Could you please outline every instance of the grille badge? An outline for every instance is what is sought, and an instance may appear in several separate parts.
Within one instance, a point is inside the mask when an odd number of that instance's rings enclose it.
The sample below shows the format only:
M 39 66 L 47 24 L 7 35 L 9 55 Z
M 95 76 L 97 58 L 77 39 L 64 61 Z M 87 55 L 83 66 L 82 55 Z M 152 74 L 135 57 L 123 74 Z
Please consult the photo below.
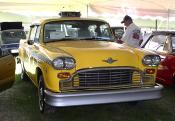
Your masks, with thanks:
M 103 60 L 103 62 L 105 62 L 111 64 L 116 61 L 118 60 L 113 60 L 110 56 L 107 60 Z

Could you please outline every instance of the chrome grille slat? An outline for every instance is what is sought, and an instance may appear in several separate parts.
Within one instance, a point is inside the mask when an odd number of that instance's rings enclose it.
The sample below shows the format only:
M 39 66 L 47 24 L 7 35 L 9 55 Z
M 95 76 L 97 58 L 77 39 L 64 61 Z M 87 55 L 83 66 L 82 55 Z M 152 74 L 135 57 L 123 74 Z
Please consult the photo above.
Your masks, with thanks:
M 109 89 L 128 88 L 133 88 L 142 86 L 143 74 L 143 72 L 142 71 L 137 69 L 138 68 L 126 67 L 118 67 L 116 68 L 97 68 L 85 69 L 79 70 L 71 76 L 72 77 L 67 80 L 64 80 L 60 82 L 61 90 L 68 91 L 89 90 L 100 90 Z
M 77 77 L 79 78 L 79 87 L 85 87 L 83 88 L 92 87 L 96 87 L 113 86 L 126 84 L 131 84 L 132 82 L 132 77 L 133 79 L 132 75 L 135 70 L 129 69 L 111 69 L 110 71 L 110 67 L 109 69 L 102 70 L 104 69 L 98 70 L 89 70 L 91 71 L 87 70 L 87 71 L 85 70 L 82 72 L 77 73 L 76 76 Z M 134 74 L 139 77 L 140 75 L 139 73 L 138 75 Z M 136 76 L 135 78 L 137 78 Z
M 114 77 L 114 76 L 119 76 L 116 74 L 116 75 L 111 75 L 110 73 L 109 75 L 106 74 L 106 75 L 101 75 L 101 76 L 111 76 Z M 86 75 L 86 76 L 84 76 L 84 77 L 93 77 L 93 76 L 96 76 L 97 74 L 94 74 L 94 75 Z M 120 76 L 125 76 L 125 75 L 128 76 L 128 74 L 120 74 Z M 83 77 L 82 75 L 79 75 L 79 77 Z M 98 75 L 99 75 L 99 74 Z
M 108 78 L 110 79 L 102 78 L 98 78 L 101 80 L 117 80 L 122 79 L 120 77 L 116 77 L 114 78 Z M 92 81 L 97 80 L 95 77 L 93 78 L 88 78 L 89 81 Z M 128 77 L 123 77 L 122 80 L 128 79 Z M 81 78 L 80 77 L 80 79 L 81 79 Z M 87 78 L 86 79 L 87 81 Z
M 109 72 L 107 73 L 116 74 L 121 74 L 124 73 L 122 74 L 128 73 L 132 73 L 130 72 Z M 94 72 L 94 73 L 82 72 L 87 74 L 89 75 L 93 75 L 100 74 L 96 72 Z M 103 72 L 103 73 L 99 73 L 101 74 L 107 74 Z M 105 71 L 106 71 L 106 70 L 105 69 Z
M 109 80 L 105 79 L 101 79 L 100 81 L 109 81 L 114 82 L 112 81 L 116 82 L 118 80 L 124 81 L 128 79 L 129 78 L 121 78 L 123 79 L 118 78 L 117 79 L 113 79 Z M 94 79 L 89 79 L 88 82 L 96 82 L 96 80 Z M 85 81 L 80 81 L 85 83 L 87 82 Z

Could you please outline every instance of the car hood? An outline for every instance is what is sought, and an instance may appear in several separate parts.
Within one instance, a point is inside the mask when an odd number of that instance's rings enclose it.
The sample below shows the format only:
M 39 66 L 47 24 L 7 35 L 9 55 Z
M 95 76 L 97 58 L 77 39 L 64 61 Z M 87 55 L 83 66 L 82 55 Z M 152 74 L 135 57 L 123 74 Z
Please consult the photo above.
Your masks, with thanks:
M 69 42 L 61 42 L 47 43 L 46 45 L 48 48 L 48 52 L 50 47 L 50 54 L 53 53 L 53 54 L 57 52 L 58 50 L 57 57 L 62 55 L 65 56 L 69 56 L 73 57 L 76 61 L 76 67 L 77 69 L 84 68 L 103 67 L 119 67 L 117 66 L 135 67 L 140 64 L 138 55 L 135 53 L 134 49 L 129 48 L 129 47 L 118 44 L 113 42 L 93 41 L 75 41 Z

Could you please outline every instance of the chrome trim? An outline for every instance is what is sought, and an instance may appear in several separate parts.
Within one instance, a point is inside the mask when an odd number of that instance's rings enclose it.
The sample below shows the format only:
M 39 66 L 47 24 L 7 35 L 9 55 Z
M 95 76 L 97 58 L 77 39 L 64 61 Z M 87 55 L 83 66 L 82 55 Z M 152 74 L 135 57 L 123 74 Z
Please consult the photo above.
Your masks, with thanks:
M 40 54 L 32 52 L 31 56 L 38 61 L 42 61 L 47 63 L 48 64 L 52 65 L 52 61 Z
M 133 88 L 145 86 L 143 84 L 143 80 L 144 76 L 143 71 L 139 70 L 138 68 L 128 67 L 111 67 L 113 68 L 107 67 L 109 68 L 92 68 L 94 69 L 90 68 L 81 70 L 78 70 L 76 73 L 72 74 L 72 75 L 69 79 L 65 80 L 60 80 L 60 91 L 63 91 L 61 92 L 76 90 L 76 91 L 85 90 L 90 90 L 88 89 L 94 90 L 99 89 L 97 90 L 102 89 L 100 90 L 105 89 L 111 89 L 128 88 Z M 120 83 L 118 83 L 122 80 L 121 79 L 117 81 L 118 80 L 114 81 L 114 79 L 113 79 L 108 83 L 107 84 L 105 80 L 104 84 L 101 84 L 102 82 L 100 83 L 100 80 L 99 82 L 99 83 L 98 83 L 94 82 L 93 84 L 92 82 L 93 86 L 89 85 L 92 80 L 90 80 L 89 84 L 87 80 L 87 83 L 88 86 L 84 85 L 83 87 L 83 85 L 75 86 L 74 85 L 76 82 L 76 80 L 74 80 L 78 74 L 91 71 L 96 71 L 100 70 L 98 71 L 104 70 L 108 71 L 111 70 L 109 71 L 116 70 L 123 70 L 121 69 L 128 70 L 126 69 L 133 71 L 137 71 L 140 75 L 140 79 L 136 81 L 136 79 L 133 84 L 132 81 L 133 80 L 128 80 L 128 84 L 125 79 L 125 83 L 124 81 Z M 95 86 L 95 83 L 98 85 Z M 68 86 L 64 86 L 66 85 L 68 84 Z M 82 82 L 81 84 L 83 84 L 83 81 Z M 86 82 L 84 82 L 85 85 L 86 83 Z M 101 77 L 98 78 L 101 79 Z M 110 84 L 111 81 L 112 84 Z
M 47 90 L 43 91 L 45 92 L 45 102 L 49 105 L 57 107 L 73 106 L 82 105 L 100 104 L 111 103 L 123 102 L 136 101 L 146 100 L 157 99 L 161 97 L 161 91 L 163 88 L 163 86 L 159 84 L 157 84 L 153 87 L 137 88 L 132 89 L 128 89 L 105 91 L 96 91 L 86 92 L 76 93 L 78 92 L 72 93 L 54 93 Z
M 109 67 L 108 68 L 104 67 L 106 68 L 87 68 L 79 70 L 78 70 L 74 73 L 72 75 L 69 79 L 65 80 L 61 80 L 61 82 L 66 82 L 64 81 L 69 82 L 67 81 L 72 81 L 72 80 L 76 74 L 77 75 L 79 73 L 91 71 L 103 70 L 107 70 L 111 69 L 109 70 L 122 69 L 128 69 L 137 70 L 141 72 L 142 73 L 144 72 L 140 70 L 141 69 L 130 67 L 111 67 L 113 68 Z

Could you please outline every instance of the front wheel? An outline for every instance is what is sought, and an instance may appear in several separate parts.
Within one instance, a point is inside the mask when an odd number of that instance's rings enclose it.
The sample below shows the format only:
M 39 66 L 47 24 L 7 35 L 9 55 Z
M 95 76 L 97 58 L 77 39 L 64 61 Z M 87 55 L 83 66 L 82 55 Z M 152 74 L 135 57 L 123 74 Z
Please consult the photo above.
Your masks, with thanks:
M 21 80 L 25 81 L 28 80 L 28 76 L 27 75 L 24 67 L 22 63 L 21 64 L 21 77 L 20 75 L 21 79 Z
M 45 99 L 44 88 L 45 90 L 44 83 L 43 76 L 40 76 L 39 80 L 38 91 L 38 96 L 39 100 L 38 98 L 39 102 L 39 108 L 41 113 L 44 113 L 45 109 L 45 104 L 44 97 Z

